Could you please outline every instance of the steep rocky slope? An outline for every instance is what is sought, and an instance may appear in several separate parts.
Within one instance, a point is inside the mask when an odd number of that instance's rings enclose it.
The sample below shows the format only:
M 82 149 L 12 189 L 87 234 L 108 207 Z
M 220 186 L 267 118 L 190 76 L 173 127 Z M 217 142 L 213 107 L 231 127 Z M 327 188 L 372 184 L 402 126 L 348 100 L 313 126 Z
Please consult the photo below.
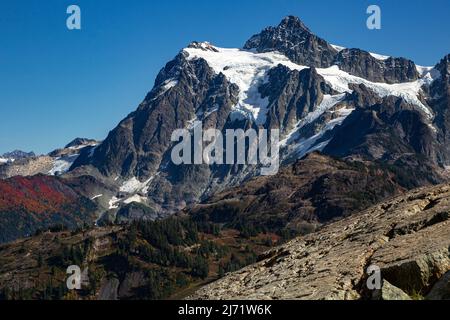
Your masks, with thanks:
M 382 297 L 388 299 L 428 298 L 433 299 L 449 298 L 450 246 L 450 185 L 446 184 L 433 187 L 419 189 L 377 205 L 361 213 L 327 226 L 316 233 L 296 239 L 261 256 L 258 263 L 228 275 L 224 278 L 201 289 L 190 298 L 197 299 L 369 299 Z M 373 264 L 381 269 L 381 275 L 384 282 L 381 291 L 369 291 L 366 286 L 367 268 Z
M 276 176 L 256 177 L 244 183 L 240 186 L 218 193 L 199 204 L 185 210 L 190 215 L 199 220 L 213 221 L 235 227 L 250 227 L 255 230 L 290 231 L 297 233 L 308 233 L 313 231 L 320 225 L 362 210 L 382 200 L 405 191 L 401 175 L 408 176 L 408 172 L 400 173 L 375 163 L 363 162 L 345 161 L 328 157 L 319 153 L 313 153 L 291 165 L 285 166 Z

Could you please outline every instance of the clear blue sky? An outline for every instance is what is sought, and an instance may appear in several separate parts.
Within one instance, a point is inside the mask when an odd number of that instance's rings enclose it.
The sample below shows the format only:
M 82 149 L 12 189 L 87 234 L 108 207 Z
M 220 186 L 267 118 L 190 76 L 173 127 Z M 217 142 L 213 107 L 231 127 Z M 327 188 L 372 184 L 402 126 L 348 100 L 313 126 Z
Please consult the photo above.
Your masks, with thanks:
M 317 34 L 335 44 L 351 47 L 358 47 L 382 54 L 408 57 L 422 65 L 433 65 L 450 51 L 450 0 L 344 0 L 340 1 L 272 0 L 214 0 L 202 1 L 172 0 L 160 1 L 138 0 L 0 0 L 0 153 L 14 149 L 33 150 L 38 153 L 46 153 L 67 143 L 77 136 L 101 139 L 124 117 L 135 109 L 152 86 L 155 77 L 160 68 L 192 40 L 209 41 L 222 47 L 241 47 L 248 38 L 266 26 L 275 25 L 286 15 L 297 15 Z M 365 26 L 367 16 L 365 12 L 368 4 L 379 4 L 382 10 L 382 31 L 370 31 Z M 82 31 L 69 31 L 66 27 L 66 8 L 71 4 L 80 5 L 82 12 Z

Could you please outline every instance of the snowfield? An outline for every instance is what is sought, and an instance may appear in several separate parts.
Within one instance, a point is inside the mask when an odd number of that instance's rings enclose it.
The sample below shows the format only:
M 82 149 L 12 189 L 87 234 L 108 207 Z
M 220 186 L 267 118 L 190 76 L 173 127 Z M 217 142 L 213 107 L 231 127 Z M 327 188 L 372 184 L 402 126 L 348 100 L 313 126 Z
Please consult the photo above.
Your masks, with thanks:
M 234 110 L 241 115 L 232 115 L 236 119 L 242 117 L 251 117 L 259 125 L 265 123 L 268 109 L 268 99 L 262 99 L 258 91 L 259 86 L 267 81 L 267 71 L 281 64 L 293 70 L 302 70 L 310 67 L 295 64 L 285 56 L 277 52 L 258 53 L 253 51 L 215 47 L 205 42 L 202 48 L 186 48 L 182 50 L 188 54 L 188 59 L 205 59 L 210 67 L 217 73 L 223 73 L 229 81 L 237 85 L 240 91 L 239 101 Z M 333 66 L 329 68 L 318 68 L 317 71 L 333 89 L 340 93 L 352 92 L 348 84 L 364 84 L 382 98 L 390 95 L 403 98 L 407 102 L 416 106 L 431 119 L 433 115 L 432 111 L 419 100 L 422 85 L 429 83 L 435 79 L 437 75 L 433 68 L 427 67 L 418 67 L 419 72 L 424 77 L 416 81 L 394 84 L 378 83 L 369 81 L 340 70 L 338 66 Z M 386 56 L 370 53 L 374 57 L 382 61 L 390 57 Z M 332 45 L 337 50 L 343 50 L 343 47 Z
M 369 52 L 370 55 L 376 59 L 381 60 L 386 60 L 390 58 L 390 56 L 382 55 L 375 53 Z
M 134 195 L 130 197 L 123 201 L 123 203 L 128 204 L 135 202 L 140 203 L 146 203 L 146 199 L 148 198 L 138 195 Z
M 111 209 L 115 209 L 119 208 L 119 205 L 120 199 L 116 198 L 118 197 L 115 197 L 115 196 L 111 198 L 109 202 L 109 207 L 110 211 Z
M 127 193 L 131 194 L 140 191 L 145 193 L 147 192 L 147 188 L 149 184 L 153 179 L 155 177 L 152 177 L 147 180 L 143 182 L 141 182 L 135 177 L 133 177 L 123 183 L 119 190 L 120 192 Z
M 58 158 L 54 161 L 53 168 L 47 173 L 50 175 L 55 175 L 64 173 L 68 171 L 77 158 L 78 158 L 79 154 L 76 154 L 72 155 Z
M 15 161 L 15 159 L 9 158 L 0 158 L 0 164 L 11 163 Z
M 329 95 L 324 95 L 322 102 L 317 107 L 315 111 L 309 113 L 308 115 L 298 122 L 294 129 L 280 142 L 280 146 L 285 147 L 294 141 L 300 138 L 298 132 L 302 128 L 318 119 L 322 115 L 344 100 L 346 94 L 344 93 L 333 96 Z M 322 135 L 327 131 L 333 129 L 335 125 L 331 127 L 326 127 L 322 133 Z M 351 112 L 346 113 L 344 118 L 342 118 L 340 122 L 342 123 L 345 119 Z
M 260 53 L 238 49 L 229 49 L 213 47 L 216 51 L 206 49 L 186 48 L 183 51 L 189 54 L 188 59 L 197 59 L 202 58 L 206 60 L 208 64 L 217 74 L 222 73 L 226 76 L 229 81 L 235 84 L 239 87 L 239 101 L 234 110 L 246 117 L 250 117 L 258 124 L 264 124 L 266 120 L 267 108 L 269 103 L 268 99 L 262 99 L 259 93 L 258 88 L 267 81 L 266 75 L 269 70 L 280 64 L 284 65 L 291 69 L 300 70 L 307 68 L 293 63 L 285 56 L 276 52 Z M 234 116 L 239 119 L 239 114 Z
M 372 82 L 362 78 L 351 75 L 348 73 L 340 70 L 338 66 L 331 66 L 333 67 L 322 69 L 317 69 L 319 74 L 324 77 L 325 81 L 335 90 L 342 93 L 345 92 L 351 93 L 353 91 L 349 89 L 349 84 L 363 84 L 382 98 L 390 95 L 402 98 L 407 102 L 418 107 L 419 110 L 426 114 L 430 118 L 434 117 L 432 111 L 420 101 L 419 97 L 422 86 L 430 81 L 427 79 L 420 79 L 416 81 L 395 84 L 391 84 Z

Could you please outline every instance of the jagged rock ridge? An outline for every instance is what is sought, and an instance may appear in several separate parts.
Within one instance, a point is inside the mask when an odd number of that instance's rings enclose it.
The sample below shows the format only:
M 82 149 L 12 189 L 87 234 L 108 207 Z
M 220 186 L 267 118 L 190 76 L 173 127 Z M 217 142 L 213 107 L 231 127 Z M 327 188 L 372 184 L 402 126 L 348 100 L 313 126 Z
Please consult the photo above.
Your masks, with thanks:
M 277 27 L 268 27 L 259 34 L 255 35 L 243 45 L 245 49 L 253 49 L 259 52 L 276 51 L 282 52 L 294 62 L 303 65 L 312 66 L 320 68 L 327 68 L 334 65 L 338 65 L 341 69 L 355 75 L 366 79 L 375 82 L 397 83 L 418 80 L 419 74 L 414 63 L 410 60 L 403 58 L 397 58 L 389 57 L 385 59 L 378 58 L 366 51 L 358 49 L 339 49 L 311 32 L 298 17 L 290 16 L 284 19 Z

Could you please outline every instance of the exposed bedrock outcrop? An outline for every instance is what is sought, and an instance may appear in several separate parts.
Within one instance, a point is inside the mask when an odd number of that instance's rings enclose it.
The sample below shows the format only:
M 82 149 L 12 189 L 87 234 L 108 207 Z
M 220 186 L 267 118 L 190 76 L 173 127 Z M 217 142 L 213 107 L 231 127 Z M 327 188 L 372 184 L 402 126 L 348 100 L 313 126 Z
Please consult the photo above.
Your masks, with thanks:
M 450 245 L 450 185 L 446 184 L 428 188 L 419 189 L 377 205 L 361 213 L 327 226 L 316 233 L 296 239 L 261 256 L 259 262 L 235 273 L 228 274 L 224 278 L 201 289 L 190 298 L 195 299 L 384 299 L 443 299 L 449 297 Z M 379 266 L 384 283 L 381 292 L 371 291 L 367 288 L 367 268 L 372 265 Z

